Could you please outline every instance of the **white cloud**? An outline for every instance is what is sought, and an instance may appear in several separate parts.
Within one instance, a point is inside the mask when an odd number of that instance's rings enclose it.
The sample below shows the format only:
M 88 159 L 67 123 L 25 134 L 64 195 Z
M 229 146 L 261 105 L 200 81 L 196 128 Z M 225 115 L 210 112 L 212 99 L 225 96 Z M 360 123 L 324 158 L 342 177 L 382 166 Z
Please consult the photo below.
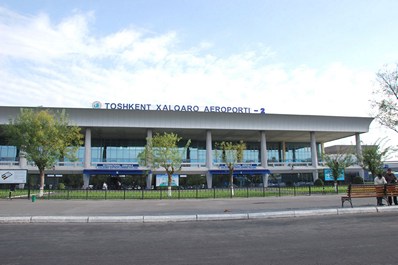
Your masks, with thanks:
M 89 107 L 91 102 L 95 100 L 118 102 L 218 105 L 265 107 L 268 112 L 283 113 L 365 116 L 369 113 L 368 106 L 371 74 L 350 69 L 339 63 L 332 63 L 321 70 L 302 65 L 292 68 L 282 64 L 270 64 L 270 58 L 275 58 L 275 52 L 270 48 L 259 45 L 249 50 L 223 57 L 210 53 L 211 43 L 206 41 L 187 49 L 181 49 L 178 32 L 169 32 L 157 34 L 129 28 L 101 37 L 94 36 L 90 30 L 90 21 L 93 21 L 94 13 L 83 14 L 79 13 L 64 19 L 58 24 L 51 21 L 46 14 L 25 17 L 0 7 L 0 68 L 0 89 L 6 92 L 0 101 L 1 105 L 33 105 L 79 107 Z
M 94 13 L 82 14 L 78 13 L 64 19 L 58 24 L 51 21 L 47 15 L 24 16 L 0 7 L 0 77 L 1 105 L 64 107 L 89 107 L 93 101 L 112 102 L 177 104 L 239 106 L 256 108 L 264 107 L 268 113 L 310 114 L 321 115 L 367 116 L 370 112 L 369 100 L 372 96 L 374 73 L 352 69 L 338 62 L 333 62 L 318 69 L 303 65 L 293 67 L 282 63 L 273 63 L 278 56 L 272 48 L 259 45 L 249 50 L 223 57 L 211 53 L 212 43 L 204 41 L 186 49 L 180 49 L 181 41 L 177 32 L 168 32 L 161 34 L 128 28 L 100 37 L 94 36 L 90 29 L 90 23 L 94 18 Z M 363 136 L 364 142 L 370 143 L 384 135 L 396 140 L 395 135 L 382 131 L 374 122 L 370 133 Z

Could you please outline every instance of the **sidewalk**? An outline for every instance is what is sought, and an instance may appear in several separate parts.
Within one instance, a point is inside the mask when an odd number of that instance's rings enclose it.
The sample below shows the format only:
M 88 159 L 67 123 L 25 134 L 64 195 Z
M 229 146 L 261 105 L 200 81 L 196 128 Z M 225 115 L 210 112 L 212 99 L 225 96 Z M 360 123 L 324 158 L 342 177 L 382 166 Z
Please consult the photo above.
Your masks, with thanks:
M 295 196 L 255 198 L 211 199 L 159 200 L 39 200 L 35 202 L 26 199 L 0 200 L 0 223 L 11 223 L 20 222 L 24 223 L 43 222 L 135 222 L 160 222 L 183 221 L 220 220 L 266 218 L 291 217 L 326 215 L 336 215 L 362 213 L 372 213 L 398 211 L 398 207 L 392 206 L 376 207 L 376 199 L 353 199 L 353 209 L 347 201 L 342 209 L 341 204 L 341 195 L 316 195 L 314 196 Z

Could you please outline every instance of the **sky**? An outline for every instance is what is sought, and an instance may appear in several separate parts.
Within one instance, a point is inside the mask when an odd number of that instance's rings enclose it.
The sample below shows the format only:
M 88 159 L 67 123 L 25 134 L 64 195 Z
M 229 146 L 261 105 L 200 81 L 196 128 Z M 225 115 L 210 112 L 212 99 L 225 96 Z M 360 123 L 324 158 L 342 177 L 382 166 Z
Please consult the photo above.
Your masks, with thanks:
M 136 0 L 8 0 L 0 0 L 0 106 L 30 106 L 91 108 L 92 102 L 217 106 L 264 108 L 266 113 L 373 117 L 375 112 L 370 103 L 377 85 L 375 81 L 375 74 L 386 65 L 395 65 L 398 61 L 398 15 L 398 1 L 394 0 Z M 398 135 L 373 121 L 370 132 L 360 136 L 364 144 L 371 144 L 380 139 L 386 139 L 387 144 L 398 145 Z M 354 144 L 356 139 L 349 138 L 335 143 Z

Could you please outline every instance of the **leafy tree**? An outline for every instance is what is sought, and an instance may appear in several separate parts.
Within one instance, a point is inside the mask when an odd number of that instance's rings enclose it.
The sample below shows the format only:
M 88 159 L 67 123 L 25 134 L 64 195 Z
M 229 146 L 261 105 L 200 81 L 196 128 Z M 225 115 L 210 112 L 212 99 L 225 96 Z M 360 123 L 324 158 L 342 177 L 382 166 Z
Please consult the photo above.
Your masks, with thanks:
M 326 166 L 330 168 L 334 182 L 335 188 L 337 192 L 338 178 L 339 176 L 342 171 L 344 172 L 346 168 L 354 164 L 355 162 L 353 158 L 353 155 L 347 152 L 344 152 L 344 150 L 338 150 L 340 151 L 335 154 L 323 154 L 322 156 Z
M 390 150 L 390 147 L 384 148 L 381 145 L 381 143 L 382 142 L 378 141 L 371 145 L 368 146 L 362 150 L 362 155 L 357 157 L 359 158 L 358 159 L 362 168 L 370 172 L 373 176 L 374 177 L 379 173 L 383 173 L 383 161 L 384 159 L 388 154 Z
M 76 159 L 76 153 L 79 147 L 82 143 L 83 136 L 80 132 L 80 127 L 69 125 L 69 121 L 68 117 L 64 111 L 52 113 L 47 110 L 41 109 L 21 109 L 19 116 L 14 119 L 10 119 L 9 123 L 6 127 L 6 131 L 10 144 L 17 146 L 20 150 L 21 154 L 25 154 L 28 161 L 33 161 L 39 170 L 40 176 L 40 192 L 39 196 L 43 197 L 44 181 L 44 177 L 45 169 L 52 168 L 57 160 L 61 160 L 65 157 L 72 161 Z
M 182 165 L 183 158 L 183 154 L 185 154 L 189 146 L 191 141 L 188 140 L 182 152 L 178 145 L 178 144 L 182 138 L 176 134 L 172 133 L 166 133 L 166 132 L 161 135 L 157 133 L 153 138 L 147 138 L 147 143 L 143 152 L 138 155 L 139 161 L 142 166 L 146 166 L 153 169 L 164 168 L 167 174 L 168 178 L 168 196 L 171 197 L 172 195 L 171 191 L 172 177 L 173 174 L 181 169 Z
M 377 109 L 377 119 L 379 123 L 397 132 L 398 132 L 398 64 L 393 68 L 389 68 L 386 66 L 376 74 L 376 80 L 378 84 L 378 88 L 373 93 L 379 96 L 379 99 L 375 99 L 371 100 L 373 107 Z
M 233 175 L 234 170 L 237 163 L 241 163 L 243 161 L 243 157 L 244 151 L 246 148 L 246 144 L 242 141 L 241 141 L 237 143 L 227 142 L 223 141 L 223 142 L 215 144 L 216 150 L 220 149 L 221 153 L 220 157 L 222 162 L 225 163 L 228 168 L 229 174 L 229 184 L 231 189 L 231 193 L 234 197 Z M 218 155 L 217 151 L 215 155 Z

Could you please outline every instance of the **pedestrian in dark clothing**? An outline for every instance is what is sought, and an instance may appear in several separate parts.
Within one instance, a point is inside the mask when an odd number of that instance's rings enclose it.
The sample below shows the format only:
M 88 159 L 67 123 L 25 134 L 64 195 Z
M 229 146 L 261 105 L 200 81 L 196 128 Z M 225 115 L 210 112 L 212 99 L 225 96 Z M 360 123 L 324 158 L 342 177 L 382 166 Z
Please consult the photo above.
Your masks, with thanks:
M 393 173 L 392 172 L 391 168 L 388 168 L 386 174 L 385 172 L 384 178 L 386 179 L 387 183 L 388 184 L 392 185 L 396 185 L 397 181 L 397 179 Z M 395 205 L 398 205 L 397 196 L 388 196 L 388 202 L 391 206 L 393 201 Z

